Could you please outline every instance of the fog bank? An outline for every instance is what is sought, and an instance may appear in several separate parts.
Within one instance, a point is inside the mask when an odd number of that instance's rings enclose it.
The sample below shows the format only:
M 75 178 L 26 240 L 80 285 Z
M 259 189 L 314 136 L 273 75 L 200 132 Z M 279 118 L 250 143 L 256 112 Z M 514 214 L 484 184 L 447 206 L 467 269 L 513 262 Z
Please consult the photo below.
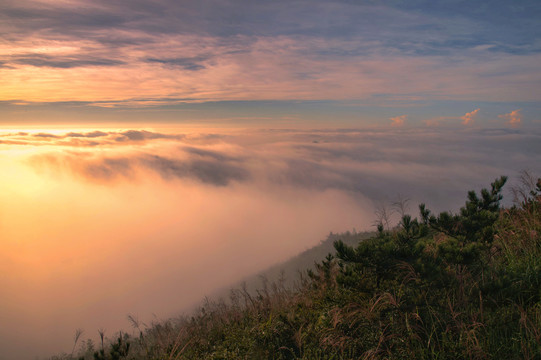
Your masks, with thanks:
M 0 227 L 3 250 L 0 254 L 0 287 L 4 290 L 0 300 L 0 359 L 20 359 L 71 350 L 73 334 L 76 328 L 83 328 L 92 338 L 101 327 L 110 335 L 121 328 L 130 328 L 126 316 L 132 314 L 145 321 L 175 315 L 195 304 L 206 294 L 315 245 L 330 232 L 372 229 L 375 208 L 400 196 L 410 199 L 410 211 L 416 215 L 416 204 L 423 201 L 433 210 L 456 209 L 463 204 L 467 190 L 484 188 L 499 175 L 515 176 L 520 170 L 529 169 L 536 174 L 541 173 L 541 134 L 512 129 L 474 130 L 425 128 L 421 129 L 315 130 L 226 130 L 184 131 L 180 129 L 111 129 L 12 132 L 0 134 L 0 166 L 4 175 L 0 181 L 3 190 L 0 194 Z

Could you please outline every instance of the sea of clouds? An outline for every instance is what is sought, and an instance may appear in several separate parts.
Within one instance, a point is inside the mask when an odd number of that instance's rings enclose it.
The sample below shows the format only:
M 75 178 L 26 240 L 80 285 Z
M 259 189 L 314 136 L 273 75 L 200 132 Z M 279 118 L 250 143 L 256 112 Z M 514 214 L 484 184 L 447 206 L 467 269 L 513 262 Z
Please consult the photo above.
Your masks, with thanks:
M 0 347 L 20 358 L 71 350 L 74 329 L 84 328 L 88 337 L 95 337 L 98 329 L 106 329 L 109 336 L 121 328 L 130 330 L 126 315 L 131 314 L 147 322 L 181 313 L 196 304 L 207 294 L 318 244 L 330 232 L 374 229 L 374 211 L 399 199 L 408 199 L 409 211 L 416 216 L 418 203 L 422 202 L 435 211 L 456 210 L 464 203 L 467 190 L 483 188 L 500 175 L 509 175 L 511 187 L 520 171 L 527 170 L 538 176 L 541 171 L 541 133 L 516 129 L 452 129 L 440 127 L 421 128 L 305 130 L 299 129 L 252 129 L 248 130 L 198 129 L 143 129 L 5 132 L 0 135 L 0 164 L 4 174 L 0 196 L 0 225 L 3 247 L 0 257 L 0 287 L 4 290 L 0 302 Z M 507 189 L 506 202 L 511 203 L 512 197 Z

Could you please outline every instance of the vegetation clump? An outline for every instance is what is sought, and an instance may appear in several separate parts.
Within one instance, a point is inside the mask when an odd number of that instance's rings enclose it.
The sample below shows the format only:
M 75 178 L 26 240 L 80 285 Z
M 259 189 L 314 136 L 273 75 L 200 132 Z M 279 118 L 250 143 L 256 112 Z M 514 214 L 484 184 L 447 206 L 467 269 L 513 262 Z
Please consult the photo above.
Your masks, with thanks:
M 229 301 L 206 301 L 195 314 L 142 327 L 134 320 L 138 335 L 121 335 L 96 351 L 89 340 L 77 355 L 67 356 L 83 360 L 116 359 L 463 359 L 541 359 L 541 180 L 526 182 L 515 205 L 505 210 L 500 206 L 502 188 L 508 179 L 501 177 L 478 194 L 471 191 L 464 206 L 455 214 L 445 212 L 435 215 L 421 203 L 419 219 L 404 213 L 397 228 L 387 230 L 379 223 L 377 234 L 352 246 L 340 241 L 334 242 L 335 254 L 330 254 L 303 278 L 295 290 L 285 287 L 282 282 L 266 284 L 256 294 L 243 289 L 232 290 Z

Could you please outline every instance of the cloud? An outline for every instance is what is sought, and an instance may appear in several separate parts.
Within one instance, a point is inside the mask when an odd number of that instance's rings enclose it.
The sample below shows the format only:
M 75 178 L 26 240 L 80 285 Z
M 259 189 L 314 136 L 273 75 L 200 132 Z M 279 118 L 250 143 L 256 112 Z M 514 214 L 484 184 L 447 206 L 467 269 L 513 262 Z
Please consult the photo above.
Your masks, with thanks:
M 165 59 L 155 58 L 148 58 L 144 60 L 151 63 L 157 63 L 166 65 L 177 66 L 181 67 L 186 70 L 194 71 L 201 70 L 206 68 L 206 65 L 200 64 L 208 58 L 200 56 L 202 57 L 175 58 L 169 58 Z
M 39 138 L 56 139 L 60 137 L 60 136 L 52 134 L 46 133 L 36 133 L 38 134 L 33 134 L 33 136 Z
M 21 145 L 50 145 L 70 147 L 71 146 L 83 147 L 88 146 L 122 146 L 126 144 L 137 143 L 143 143 L 154 140 L 178 140 L 182 139 L 186 136 L 182 134 L 168 134 L 145 130 L 102 131 L 97 130 L 89 132 L 69 132 L 64 134 L 58 133 L 54 134 L 45 132 L 29 133 L 20 132 L 16 134 L 9 133 L 0 135 L 5 138 L 10 138 L 12 142 L 15 140 Z
M 384 127 L 369 129 L 251 129 L 247 130 L 195 129 L 152 130 L 143 128 L 68 132 L 0 132 L 0 168 L 10 176 L 0 177 L 0 208 L 2 216 L 2 241 L 0 286 L 7 291 L 0 301 L 0 342 L 5 350 L 20 342 L 40 353 L 58 353 L 73 346 L 71 342 L 73 328 L 84 327 L 90 333 L 100 327 L 112 331 L 128 326 L 124 316 L 129 312 L 145 318 L 153 312 L 165 318 L 189 308 L 206 294 L 316 244 L 331 231 L 372 228 L 374 204 L 393 201 L 400 194 L 411 199 L 412 206 L 423 201 L 432 211 L 455 210 L 464 204 L 467 189 L 478 190 L 500 175 L 512 176 L 522 169 L 529 168 L 535 173 L 541 173 L 541 134 L 538 129 L 524 131 L 519 128 L 477 129 L 470 127 L 444 128 Z M 55 333 L 46 332 L 55 323 Z
M 199 183 L 221 187 L 226 186 L 233 182 L 244 182 L 249 180 L 250 173 L 239 160 L 225 154 L 224 155 L 203 149 L 184 148 L 188 154 L 195 154 L 196 156 L 187 157 L 180 153 L 167 155 L 138 151 L 126 153 L 122 152 L 118 155 L 94 156 L 89 152 L 73 151 L 55 155 L 49 154 L 34 155 L 28 162 L 38 169 L 56 172 L 68 172 L 92 182 L 107 184 L 113 182 L 127 181 L 134 182 L 143 179 L 152 173 L 167 181 L 182 179 L 192 179 Z
M 72 167 L 74 167 L 82 173 L 85 177 L 95 180 L 105 180 L 107 181 L 115 179 L 121 176 L 129 178 L 133 176 L 134 169 L 133 168 L 133 159 L 113 158 L 103 158 L 98 161 L 91 161 L 83 162 L 83 164 L 76 164 L 76 158 L 66 158 L 61 161 L 70 161 Z
M 479 108 L 474 110 L 471 112 L 467 113 L 459 118 L 462 120 L 462 125 L 468 125 L 473 122 L 473 121 L 480 109 Z
M 151 132 L 144 130 L 141 131 L 137 130 L 128 130 L 119 133 L 115 140 L 118 141 L 139 141 L 155 139 L 166 138 L 169 136 L 159 133 Z
M 472 123 L 476 117 L 480 109 L 475 109 L 474 111 L 468 112 L 464 115 L 459 117 L 453 116 L 440 116 L 424 120 L 424 123 L 428 126 L 438 126 L 446 124 L 448 125 L 452 125 L 456 123 L 456 120 L 462 120 L 462 125 L 468 125 Z
M 26 54 L 28 55 L 9 58 L 8 63 L 15 65 L 30 65 L 36 67 L 46 67 L 64 69 L 83 67 L 91 67 L 116 66 L 126 64 L 120 60 L 100 58 L 83 58 L 60 56 L 53 56 L 42 54 Z
M 354 4 L 350 2 L 301 1 L 285 5 L 284 1 L 251 3 L 214 0 L 201 3 L 155 1 L 150 4 L 123 0 L 115 2 L 95 1 L 90 5 L 78 1 L 60 2 L 44 1 L 25 3 L 7 1 L 0 17 L 0 33 L 11 34 L 0 48 L 2 86 L 9 89 L 0 100 L 36 102 L 82 101 L 101 106 L 128 104 L 153 107 L 160 101 L 187 99 L 194 101 L 271 100 L 368 100 L 378 97 L 429 100 L 539 101 L 539 37 L 532 32 L 519 43 L 526 50 L 504 50 L 518 43 L 515 38 L 524 31 L 492 21 L 491 31 L 486 31 L 483 39 L 479 39 L 478 17 L 451 6 L 453 21 L 446 21 L 449 16 L 437 5 L 429 7 L 401 6 L 388 2 Z M 515 34 L 513 39 L 507 38 L 510 33 Z M 507 30 L 497 32 L 499 26 Z M 521 14 L 527 17 L 535 12 Z
M 186 146 L 181 149 L 184 151 L 191 154 L 197 155 L 203 158 L 210 158 L 217 161 L 223 161 L 240 160 L 239 157 L 229 155 L 225 153 L 193 147 Z
M 98 131 L 85 133 L 49 134 L 45 133 L 11 134 L 2 136 L 1 146 L 28 146 L 45 148 L 27 159 L 28 163 L 41 174 L 73 177 L 81 181 L 104 186 L 118 186 L 127 183 L 137 186 L 144 183 L 199 184 L 210 187 L 224 189 L 254 187 L 262 191 L 281 191 L 286 188 L 313 192 L 338 191 L 378 202 L 390 198 L 396 193 L 405 194 L 415 202 L 435 202 L 438 209 L 455 208 L 461 205 L 463 192 L 474 185 L 483 186 L 500 175 L 510 175 L 525 168 L 531 169 L 541 151 L 541 134 L 521 132 L 517 129 L 487 129 L 428 127 L 379 130 L 296 131 L 292 130 L 270 131 L 245 131 L 233 133 L 192 133 L 156 132 L 144 130 Z
M 57 54 L 20 55 L 0 59 L 21 67 L 3 70 L 3 81 L 11 88 L 10 99 L 22 99 L 32 101 L 88 101 L 98 106 L 134 102 L 139 98 L 147 99 L 146 106 L 153 106 L 158 101 L 189 99 L 201 101 L 232 100 L 259 100 L 368 99 L 377 94 L 388 94 L 388 98 L 414 96 L 423 100 L 434 99 L 481 99 L 490 100 L 535 99 L 533 89 L 537 74 L 527 77 L 523 75 L 535 70 L 538 59 L 531 57 L 497 57 L 482 67 L 467 57 L 450 61 L 445 57 L 428 57 L 399 54 L 389 58 L 384 48 L 358 49 L 348 56 L 324 54 L 331 49 L 341 52 L 352 47 L 359 47 L 359 41 L 322 39 L 300 35 L 291 36 L 223 39 L 202 36 L 165 34 L 161 40 L 113 49 L 93 41 L 66 41 L 66 50 Z M 522 89 L 501 90 L 495 83 L 507 83 L 517 76 L 521 79 Z M 22 81 L 23 73 L 30 71 L 27 66 L 40 67 L 41 71 L 34 77 Z M 507 70 L 513 61 L 521 71 L 513 70 L 514 76 Z M 44 41 L 43 48 L 59 47 L 55 43 Z M 25 51 L 39 51 L 29 45 Z M 469 90 L 464 92 L 465 83 Z
M 407 115 L 402 115 L 395 117 L 391 117 L 390 119 L 392 122 L 391 126 L 403 126 L 406 119 L 407 119 Z
M 419 184 L 426 184 L 431 179 L 436 183 L 460 176 L 468 178 L 464 168 L 485 168 L 481 177 L 491 173 L 498 177 L 496 169 L 505 166 L 529 168 L 530 158 L 529 149 L 539 149 L 539 145 L 534 145 L 540 136 L 532 134 L 530 140 L 523 134 L 506 131 L 488 131 L 462 132 L 456 129 L 454 134 L 444 128 L 428 128 L 397 132 L 393 131 L 298 131 L 288 130 L 268 132 L 250 131 L 227 135 L 218 133 L 196 134 L 181 134 L 134 130 L 80 133 L 50 136 L 44 132 L 36 135 L 3 137 L 4 143 L 10 140 L 23 144 L 60 145 L 67 149 L 59 154 L 41 154 L 33 158 L 33 165 L 43 170 L 50 168 L 56 175 L 65 172 L 76 175 L 91 182 L 103 183 L 128 181 L 137 183 L 153 175 L 164 181 L 182 181 L 187 180 L 218 187 L 227 187 L 235 183 L 266 187 L 285 186 L 315 191 L 336 190 L 357 193 L 379 202 L 391 188 L 419 199 L 423 196 Z M 468 186 L 460 181 L 452 185 L 459 191 Z M 93 152 L 84 148 L 102 147 L 105 151 Z M 72 142 L 87 137 L 93 143 Z M 494 153 L 502 151 L 496 158 Z
M 103 137 L 108 135 L 108 133 L 101 131 L 91 131 L 93 132 L 85 133 L 79 133 L 71 132 L 66 134 L 66 137 L 79 137 L 88 138 Z
M 500 115 L 497 117 L 507 120 L 507 123 L 511 126 L 515 127 L 520 125 L 522 121 L 522 114 L 520 113 L 521 109 L 517 109 L 517 110 L 512 111 L 509 113 Z
M 238 165 L 225 162 L 208 159 L 193 159 L 187 162 L 160 156 L 152 155 L 139 160 L 143 165 L 158 172 L 164 179 L 175 178 L 182 178 L 187 177 L 196 179 L 201 182 L 207 184 L 211 184 L 217 186 L 226 186 L 232 181 L 245 181 L 249 176 L 249 172 L 245 169 Z

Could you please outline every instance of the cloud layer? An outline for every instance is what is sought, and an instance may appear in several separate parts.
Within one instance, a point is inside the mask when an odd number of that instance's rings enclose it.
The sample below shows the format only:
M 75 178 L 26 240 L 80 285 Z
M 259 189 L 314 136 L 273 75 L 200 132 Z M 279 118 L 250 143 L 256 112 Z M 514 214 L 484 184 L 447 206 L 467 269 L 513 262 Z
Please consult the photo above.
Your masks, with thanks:
M 27 1 L 23 3 L 9 0 L 4 2 L 0 25 L 4 40 L 0 53 L 0 100 L 49 102 L 64 101 L 86 101 L 98 106 L 132 104 L 156 104 L 143 100 L 183 102 L 188 101 L 253 100 L 329 100 L 373 99 L 383 96 L 420 98 L 424 100 L 539 101 L 538 95 L 541 32 L 537 19 L 541 10 L 536 2 L 522 1 L 516 6 L 501 2 L 489 9 L 483 1 L 470 1 L 467 13 L 460 4 L 427 4 L 422 1 L 401 5 L 391 1 L 354 3 L 343 1 L 256 2 L 219 0 L 175 3 L 160 1 L 149 3 L 123 0 L 114 2 L 50 1 Z
M 376 200 L 390 183 L 405 184 L 419 181 L 418 174 L 423 174 L 425 182 L 432 173 L 442 179 L 453 177 L 449 171 L 455 167 L 465 168 L 479 166 L 499 168 L 505 163 L 500 157 L 514 157 L 507 165 L 518 171 L 517 166 L 528 167 L 526 154 L 533 148 L 520 145 L 535 143 L 537 135 L 516 132 L 512 130 L 473 130 L 421 128 L 412 128 L 405 130 L 374 129 L 366 130 L 245 130 L 231 130 L 220 133 L 178 133 L 143 130 L 72 132 L 60 133 L 32 132 L 6 133 L 0 137 L 0 144 L 7 146 L 42 146 L 43 150 L 27 159 L 35 168 L 55 174 L 67 173 L 91 182 L 104 183 L 119 181 L 139 181 L 150 173 L 166 181 L 185 179 L 215 186 L 227 186 L 233 183 L 272 186 L 297 186 L 301 188 L 332 189 L 364 193 Z M 515 123 L 519 117 L 518 110 L 502 116 Z M 394 174 L 398 168 L 410 175 L 395 180 Z M 394 124 L 402 125 L 406 115 L 391 118 Z M 471 121 L 480 109 L 477 109 L 463 116 Z M 384 184 L 378 192 L 363 190 L 364 186 L 375 189 L 378 184 Z M 523 161 L 515 163 L 519 154 L 524 154 Z M 377 179 L 374 183 L 367 182 L 366 177 Z M 427 144 L 431 151 L 423 151 Z M 462 189 L 462 184 L 458 184 L 457 189 Z
M 0 210 L 4 250 L 0 256 L 1 285 L 6 291 L 0 303 L 2 349 L 10 348 L 24 359 L 25 351 L 14 346 L 21 338 L 16 334 L 24 334 L 24 342 L 41 354 L 69 348 L 74 328 L 84 327 L 91 335 L 98 328 L 116 329 L 128 326 L 125 317 L 129 312 L 147 320 L 154 311 L 160 318 L 186 309 L 211 291 L 314 245 L 330 231 L 370 229 L 374 221 L 373 211 L 378 204 L 391 202 L 399 196 L 411 199 L 411 212 L 416 212 L 413 205 L 424 201 L 432 210 L 456 209 L 463 204 L 467 189 L 479 189 L 501 175 L 513 175 L 525 168 L 540 173 L 541 133 L 511 129 L 490 130 L 430 128 L 407 129 L 400 127 L 387 129 L 289 130 L 208 130 L 188 131 L 155 129 L 3 132 L 0 136 L 0 165 L 8 176 L 1 179 Z M 54 338 L 43 337 L 55 327 Z

